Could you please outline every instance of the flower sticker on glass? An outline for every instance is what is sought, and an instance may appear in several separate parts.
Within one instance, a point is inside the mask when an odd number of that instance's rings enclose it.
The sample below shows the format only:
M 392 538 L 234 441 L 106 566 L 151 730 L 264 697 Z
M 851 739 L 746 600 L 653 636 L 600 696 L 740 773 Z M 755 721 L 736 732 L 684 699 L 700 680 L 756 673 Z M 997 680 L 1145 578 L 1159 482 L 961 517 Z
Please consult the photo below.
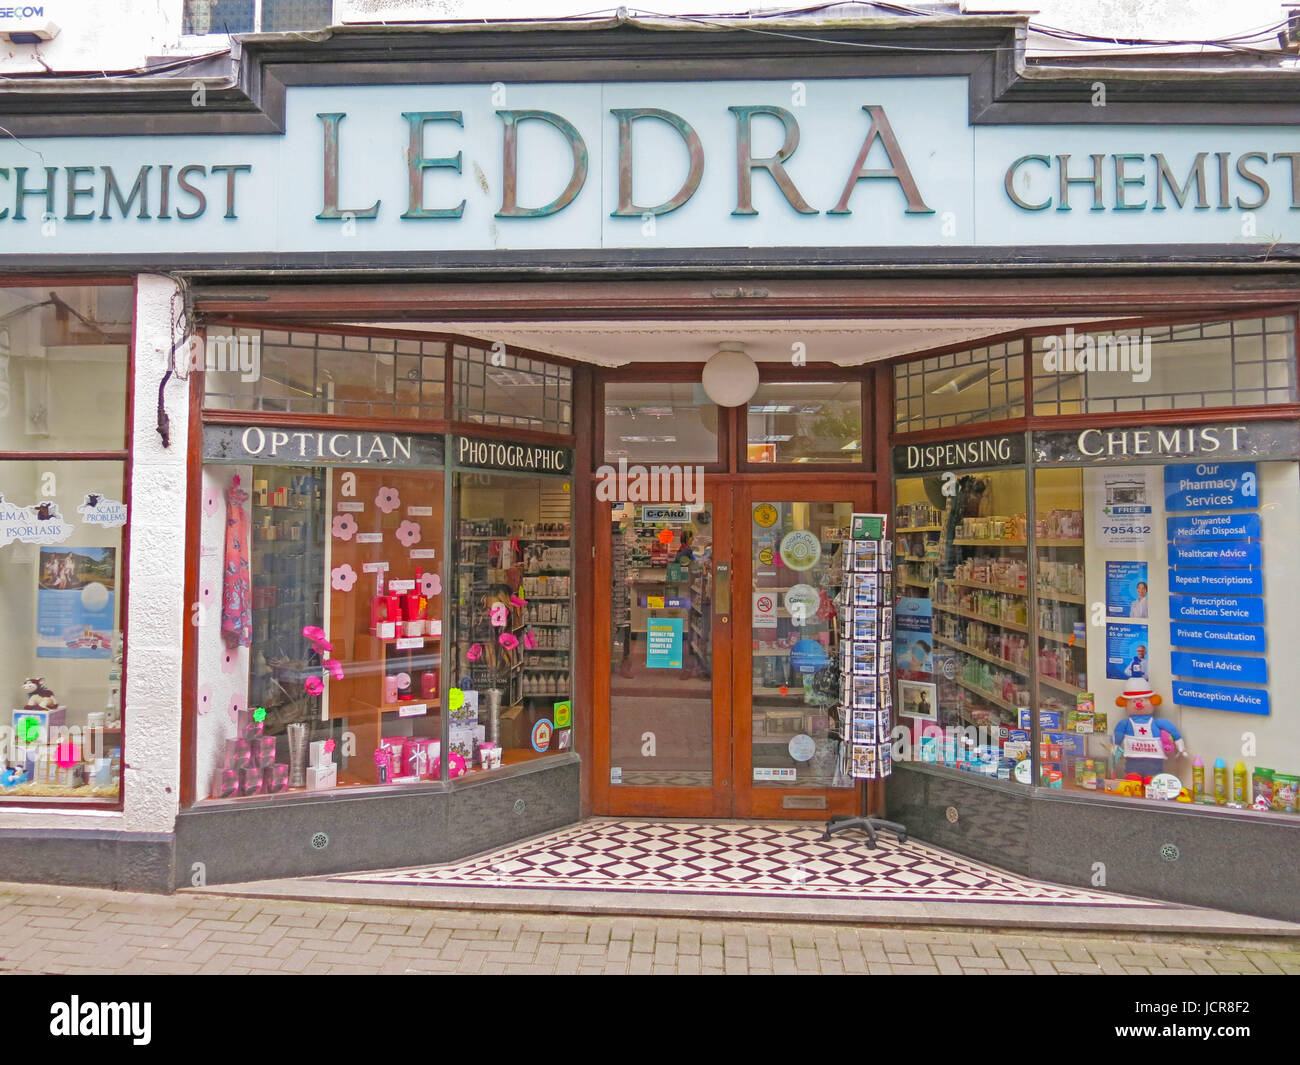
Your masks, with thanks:
M 441 584 L 440 575 L 433 573 L 424 573 L 420 579 L 420 593 L 427 598 L 431 598 L 441 593 Z
M 475 643 L 469 647 L 466 653 L 466 659 L 470 662 L 476 662 L 480 660 L 483 654 L 483 646 L 479 643 Z
M 206 516 L 211 516 L 215 514 L 219 508 L 221 503 L 221 491 L 219 487 L 215 486 L 209 486 L 203 490 L 202 508 Z
M 352 589 L 359 576 L 350 564 L 345 563 L 331 571 L 331 586 L 334 590 L 347 593 Z
M 342 664 L 338 659 L 329 659 L 324 662 L 325 667 L 332 679 L 339 681 L 343 680 L 345 676 Z
M 201 606 L 200 617 L 205 618 L 211 616 L 208 612 L 210 608 L 215 608 L 220 601 L 219 591 L 217 582 L 212 579 L 205 579 L 200 581 L 198 599 Z
M 538 642 L 536 636 L 531 628 L 525 631 L 523 642 L 525 649 L 530 650 L 535 650 L 538 646 Z
M 222 672 L 226 674 L 231 674 L 236 672 L 238 661 L 238 648 L 225 648 L 222 652 Z
M 245 705 L 240 697 L 236 695 L 232 695 L 229 701 L 228 711 L 231 721 L 238 724 L 239 714 L 245 707 Z
M 253 721 L 260 724 L 264 722 L 267 716 L 267 711 L 265 707 L 258 707 L 253 711 L 252 716 Z
M 519 645 L 518 639 L 512 634 L 504 631 L 498 638 L 499 644 L 508 651 L 516 649 Z
M 399 508 L 401 504 L 398 489 L 384 486 L 379 489 L 375 499 L 375 503 L 379 510 L 386 514 L 391 513 Z
M 332 520 L 331 531 L 334 538 L 344 541 L 350 541 L 358 530 L 358 524 L 352 514 L 345 513 L 334 516 Z
M 211 685 L 205 684 L 198 687 L 198 698 L 197 711 L 199 715 L 205 715 L 210 712 L 212 701 L 212 689 Z
M 310 676 L 304 680 L 304 688 L 307 693 L 312 696 L 318 696 L 322 694 L 324 690 L 324 685 L 321 678 L 314 676 Z
M 422 530 L 418 522 L 407 520 L 403 520 L 396 530 L 395 535 L 400 544 L 410 548 L 422 540 Z
M 490 614 L 490 622 L 492 626 L 502 628 L 506 625 L 508 618 L 508 609 L 505 604 L 499 603 L 495 603 L 491 605 Z

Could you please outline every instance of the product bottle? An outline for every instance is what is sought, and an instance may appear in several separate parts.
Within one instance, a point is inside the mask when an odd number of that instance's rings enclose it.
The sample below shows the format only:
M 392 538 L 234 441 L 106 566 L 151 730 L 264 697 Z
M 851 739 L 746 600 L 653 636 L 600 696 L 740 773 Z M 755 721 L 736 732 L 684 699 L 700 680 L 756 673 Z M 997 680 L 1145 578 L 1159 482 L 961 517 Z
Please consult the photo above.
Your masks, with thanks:
M 1224 759 L 1220 757 L 1215 760 L 1213 771 L 1214 798 L 1216 805 L 1225 805 L 1228 798 L 1228 771 Z
M 1248 797 L 1247 782 L 1248 778 L 1245 764 L 1239 759 L 1232 768 L 1232 802 L 1245 805 L 1251 801 Z
M 1206 794 L 1205 785 L 1205 768 L 1202 758 L 1198 756 L 1194 759 L 1192 768 L 1193 790 L 1193 803 L 1203 802 Z

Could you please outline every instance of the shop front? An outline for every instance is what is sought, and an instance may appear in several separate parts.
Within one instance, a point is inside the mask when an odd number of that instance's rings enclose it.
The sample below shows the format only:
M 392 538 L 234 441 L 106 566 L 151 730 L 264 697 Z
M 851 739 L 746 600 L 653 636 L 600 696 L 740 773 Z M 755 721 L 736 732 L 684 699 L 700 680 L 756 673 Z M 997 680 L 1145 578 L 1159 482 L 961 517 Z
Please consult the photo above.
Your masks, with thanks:
M 824 819 L 868 807 L 953 850 L 1058 881 L 1295 917 L 1280 860 L 1242 889 L 1221 872 L 1294 849 L 1299 762 L 1286 631 L 1300 578 L 1283 549 L 1300 529 L 1294 218 L 1298 196 L 1280 92 L 1259 79 L 1217 110 L 1164 108 L 1165 130 L 1121 85 L 1105 110 L 996 82 L 994 58 L 1014 45 L 1015 19 L 933 38 L 934 54 L 862 55 L 888 28 L 837 30 L 757 56 L 749 37 L 676 31 L 668 59 L 661 30 L 562 30 L 536 37 L 540 63 L 511 84 L 479 83 L 519 45 L 502 32 L 402 33 L 429 46 L 413 64 L 394 56 L 388 30 L 249 41 L 244 59 L 263 95 L 202 114 L 163 99 L 147 124 L 104 132 L 65 112 L 38 128 L 52 101 L 24 87 L 0 117 L 46 164 L 0 153 L 0 425 L 0 548 L 15 715 L 0 793 L 0 857 L 15 876 L 171 890 L 179 886 L 421 864 L 484 851 L 591 815 Z M 878 662 L 893 709 L 892 776 L 855 777 L 842 699 L 846 633 L 844 556 L 854 514 L 884 513 L 894 558 L 892 644 Z M 609 58 L 598 82 L 570 50 L 577 41 Z

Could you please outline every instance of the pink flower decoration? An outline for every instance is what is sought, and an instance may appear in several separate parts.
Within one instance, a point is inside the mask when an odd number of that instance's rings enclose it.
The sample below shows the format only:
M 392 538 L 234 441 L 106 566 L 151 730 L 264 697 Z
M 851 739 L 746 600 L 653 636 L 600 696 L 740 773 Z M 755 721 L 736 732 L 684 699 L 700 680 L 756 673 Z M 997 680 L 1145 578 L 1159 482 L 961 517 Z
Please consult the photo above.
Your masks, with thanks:
M 517 608 L 521 608 L 526 605 L 526 600 L 515 594 L 510 595 L 510 603 Z
M 441 584 L 440 575 L 433 573 L 426 573 L 421 576 L 420 585 L 421 594 L 427 598 L 431 598 L 441 593 Z
M 238 649 L 223 649 L 222 672 L 226 674 L 231 674 L 236 672 L 238 661 Z
M 407 520 L 403 520 L 396 530 L 395 535 L 398 541 L 406 547 L 410 547 L 420 542 L 422 538 L 422 531 L 418 522 Z
M 342 592 L 350 592 L 359 576 L 350 564 L 345 563 L 331 571 L 331 587 L 335 590 Z
M 338 659 L 329 659 L 323 663 L 333 680 L 340 681 L 344 678 L 344 672 L 342 664 Z
M 202 509 L 206 515 L 211 516 L 215 514 L 220 506 L 221 498 L 220 488 L 213 486 L 204 489 L 202 501 Z
M 318 677 L 313 676 L 305 679 L 304 684 L 304 688 L 309 695 L 313 696 L 317 696 L 321 695 L 324 689 L 323 681 Z
M 304 637 L 311 642 L 317 653 L 333 652 L 333 645 L 326 637 L 323 629 L 318 626 L 305 626 L 302 631 Z
M 381 487 L 375 499 L 376 506 L 385 514 L 391 513 L 400 507 L 400 498 L 397 488 Z
M 504 604 L 498 603 L 494 603 L 490 610 L 490 621 L 493 627 L 504 627 L 508 619 L 508 609 Z
M 516 649 L 520 645 L 518 640 L 512 633 L 502 633 L 498 638 L 499 644 L 504 648 L 509 651 Z
M 210 712 L 211 708 L 212 689 L 210 685 L 205 684 L 199 686 L 197 696 L 197 711 L 199 715 L 204 715 Z
M 471 662 L 476 662 L 481 659 L 483 652 L 483 648 L 481 644 L 475 642 L 466 652 L 466 659 Z
M 523 641 L 525 649 L 532 650 L 537 648 L 538 642 L 533 630 L 529 629 L 525 632 Z
M 326 740 L 324 744 L 324 750 L 328 753 L 332 753 L 336 747 L 335 742 L 332 738 Z
M 206 616 L 207 609 L 219 602 L 219 598 L 217 582 L 211 579 L 205 579 L 200 582 L 199 589 L 199 601 L 203 608 L 204 616 Z
M 334 515 L 331 528 L 333 537 L 344 541 L 350 541 L 358 530 L 358 525 L 353 515 L 349 513 Z
M 240 712 L 246 708 L 241 698 L 232 695 L 229 701 L 228 712 L 232 722 L 238 723 L 238 719 Z

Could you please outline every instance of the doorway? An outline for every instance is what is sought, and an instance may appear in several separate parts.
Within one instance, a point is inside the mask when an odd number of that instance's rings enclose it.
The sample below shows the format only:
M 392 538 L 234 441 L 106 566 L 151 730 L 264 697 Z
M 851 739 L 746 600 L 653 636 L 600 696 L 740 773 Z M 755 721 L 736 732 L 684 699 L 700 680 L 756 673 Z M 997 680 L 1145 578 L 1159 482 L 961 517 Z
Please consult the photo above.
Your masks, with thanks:
M 786 476 L 740 480 L 706 479 L 702 493 L 663 502 L 597 502 L 596 649 L 593 718 L 594 812 L 635 816 L 823 818 L 860 809 L 859 784 L 850 778 L 835 711 L 839 701 L 841 552 L 853 511 L 873 510 L 874 493 L 869 482 L 813 483 Z

